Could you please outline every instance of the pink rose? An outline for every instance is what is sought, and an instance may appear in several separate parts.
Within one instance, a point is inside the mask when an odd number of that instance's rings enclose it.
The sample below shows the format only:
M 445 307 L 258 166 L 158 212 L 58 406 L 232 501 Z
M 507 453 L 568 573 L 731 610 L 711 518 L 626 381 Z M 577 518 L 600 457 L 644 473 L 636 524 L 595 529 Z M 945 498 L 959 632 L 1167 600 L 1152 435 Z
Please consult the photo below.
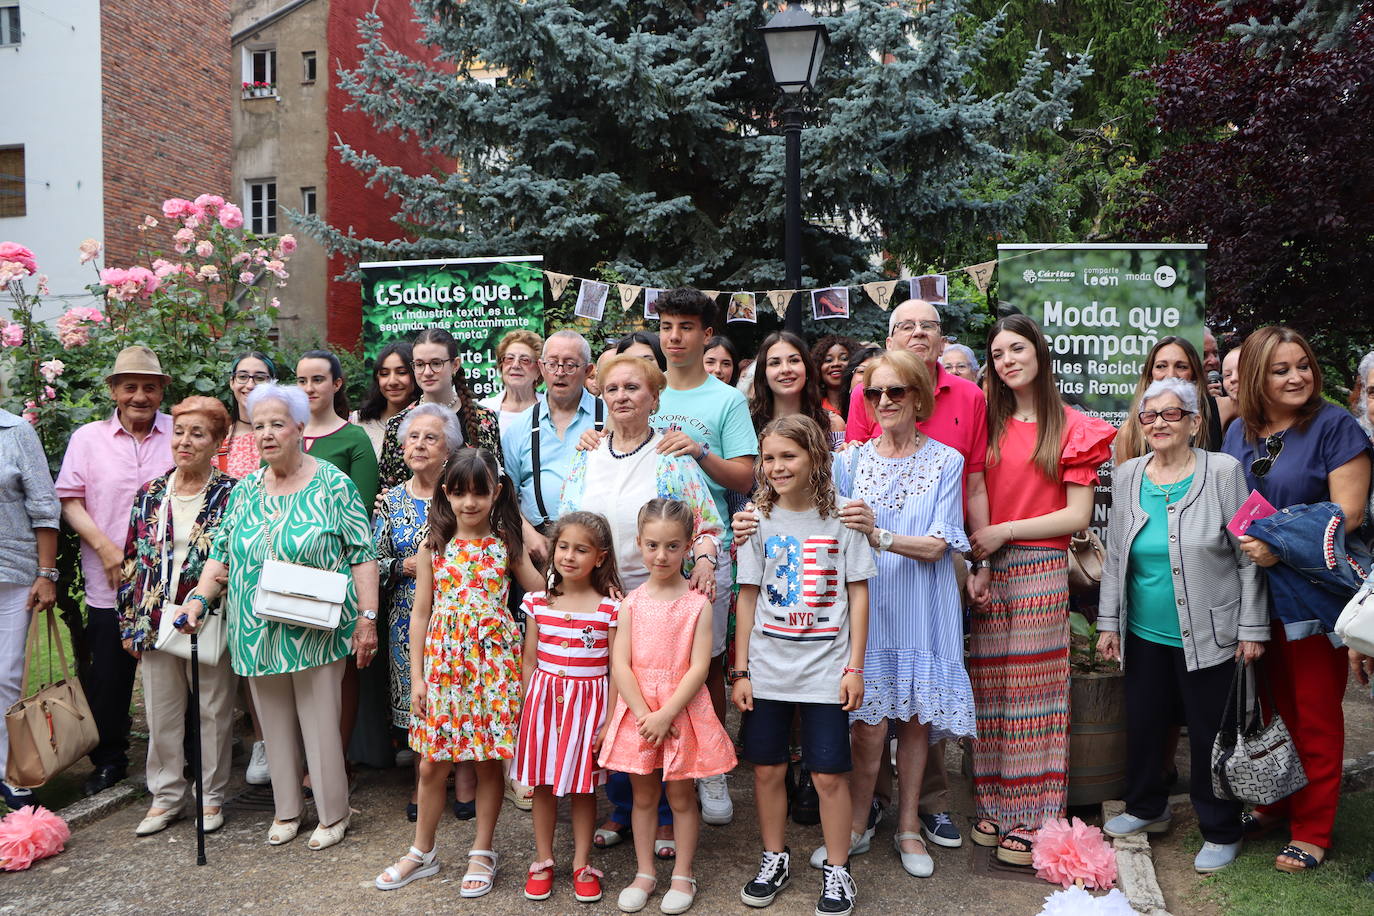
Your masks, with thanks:
M 10 241 L 0 242 L 0 262 L 8 261 L 20 263 L 29 275 L 37 273 L 38 268 L 32 251 L 26 247 Z
M 186 216 L 196 211 L 196 206 L 190 201 L 180 198 L 170 198 L 163 201 L 162 210 L 165 218 L 174 219 L 182 219 Z
M 37 279 L 37 291 L 40 296 L 48 296 L 52 294 L 48 283 L 49 279 L 47 275 L 39 275 Z
M 236 265 L 242 264 L 250 259 L 250 253 L 241 251 L 233 255 L 231 259 L 231 264 Z
M 208 258 L 212 256 L 214 252 L 214 246 L 209 240 L 202 240 L 196 244 L 195 250 L 197 255 L 202 258 Z
M 269 271 L 281 279 L 285 279 L 288 275 L 285 269 L 284 263 L 280 260 L 273 259 L 266 262 L 264 266 Z
M 252 284 L 254 282 L 255 276 L 253 272 L 245 270 L 239 274 L 239 282 L 246 285 Z
M 7 347 L 18 347 L 22 345 L 24 340 L 24 331 L 23 326 L 15 323 L 10 323 L 0 329 L 0 345 Z
M 280 309 L 280 302 L 278 298 L 274 297 L 268 302 L 268 307 L 272 309 Z
M 290 255 L 297 247 L 297 242 L 292 234 L 287 234 L 280 237 L 279 242 L 279 247 L 284 255 Z
M 23 419 L 27 420 L 30 424 L 34 425 L 38 422 L 37 406 L 35 402 L 31 400 L 25 400 L 25 409 L 21 415 Z
M 239 207 L 231 203 L 226 203 L 221 206 L 218 215 L 218 219 L 222 227 L 228 229 L 237 229 L 242 227 L 244 223 L 243 214 Z
M 196 237 L 194 231 L 190 228 L 183 228 L 178 230 L 173 236 L 175 249 L 179 254 L 184 254 L 188 253 L 196 242 Z
M 56 398 L 57 394 L 56 390 L 50 385 L 46 385 L 43 390 L 45 400 L 53 400 Z
M 89 238 L 80 243 L 79 247 L 80 255 L 80 263 L 84 264 L 90 262 L 100 255 L 102 246 L 100 242 L 92 238 Z
M 147 268 L 139 266 L 127 269 L 107 268 L 100 272 L 100 280 L 106 287 L 106 294 L 117 301 L 130 302 L 139 299 L 145 299 L 160 286 L 161 278 Z
M 211 215 L 216 214 L 225 203 L 225 199 L 217 195 L 205 194 L 201 194 L 194 200 L 194 204 L 205 212 Z
M 65 365 L 60 359 L 52 359 L 40 363 L 40 373 L 46 381 L 50 383 L 62 375 L 65 369 Z
M 158 224 L 158 220 L 152 216 L 149 215 L 144 217 L 142 224 L 145 228 L 155 228 Z
M 159 278 L 164 278 L 180 270 L 180 265 L 160 258 L 152 261 L 152 267 L 155 275 Z
M 197 278 L 204 281 L 211 282 L 218 282 L 220 279 L 218 268 L 214 265 L 202 265 L 197 274 Z

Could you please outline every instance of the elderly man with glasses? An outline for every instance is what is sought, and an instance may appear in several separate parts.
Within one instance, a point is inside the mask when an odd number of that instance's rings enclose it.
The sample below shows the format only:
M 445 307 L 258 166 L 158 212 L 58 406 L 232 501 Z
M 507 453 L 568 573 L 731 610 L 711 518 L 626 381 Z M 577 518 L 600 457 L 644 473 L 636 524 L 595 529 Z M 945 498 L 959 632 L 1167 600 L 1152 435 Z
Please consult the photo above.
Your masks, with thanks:
M 582 432 L 603 427 L 604 405 L 586 389 L 592 363 L 589 343 L 577 332 L 565 330 L 553 333 L 543 345 L 540 365 L 547 390 L 537 395 L 534 405 L 510 420 L 501 436 L 504 465 L 519 490 L 520 507 L 526 523 L 525 541 L 534 555 L 545 556 L 548 548 L 544 535 L 555 520 L 562 489 Z

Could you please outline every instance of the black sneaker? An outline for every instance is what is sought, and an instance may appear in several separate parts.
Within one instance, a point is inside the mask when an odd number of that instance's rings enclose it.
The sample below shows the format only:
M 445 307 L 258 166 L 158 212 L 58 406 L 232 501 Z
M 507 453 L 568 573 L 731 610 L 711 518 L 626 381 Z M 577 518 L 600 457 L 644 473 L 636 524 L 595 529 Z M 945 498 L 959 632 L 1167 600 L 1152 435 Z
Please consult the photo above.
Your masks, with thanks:
M 826 863 L 823 868 L 823 890 L 815 909 L 816 916 L 848 916 L 853 910 L 857 893 L 854 881 L 848 870 L 847 865 L 833 865 Z
M 759 870 L 755 878 L 745 885 L 741 892 L 741 898 L 744 903 L 752 907 L 767 907 L 790 881 L 790 850 L 786 846 L 781 853 L 766 851 L 762 853 Z
M 919 818 L 922 825 L 922 833 L 925 839 L 942 847 L 955 848 L 962 846 L 963 840 L 959 830 L 954 824 L 948 811 L 935 814 L 919 813 Z

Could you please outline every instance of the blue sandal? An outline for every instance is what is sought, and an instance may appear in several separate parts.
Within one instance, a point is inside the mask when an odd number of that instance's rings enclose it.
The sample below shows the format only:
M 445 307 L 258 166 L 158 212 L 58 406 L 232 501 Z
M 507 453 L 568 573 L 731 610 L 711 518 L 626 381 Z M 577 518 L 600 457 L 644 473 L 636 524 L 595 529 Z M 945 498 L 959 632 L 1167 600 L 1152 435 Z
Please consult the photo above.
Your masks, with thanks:
M 1310 853 L 1291 843 L 1281 849 L 1276 859 L 1275 868 L 1281 871 L 1292 874 L 1296 874 L 1315 870 L 1321 866 L 1323 860 L 1317 858 Z M 1284 857 L 1297 860 L 1303 864 L 1298 866 L 1288 865 L 1277 860 Z

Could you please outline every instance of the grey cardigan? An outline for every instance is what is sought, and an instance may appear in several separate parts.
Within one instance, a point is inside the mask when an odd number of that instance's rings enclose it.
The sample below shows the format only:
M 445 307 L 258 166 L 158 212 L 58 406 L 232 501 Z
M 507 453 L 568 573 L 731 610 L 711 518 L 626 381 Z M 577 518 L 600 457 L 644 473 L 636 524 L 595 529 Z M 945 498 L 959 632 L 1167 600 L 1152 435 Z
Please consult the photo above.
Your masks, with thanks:
M 42 447 L 34 429 L 27 421 L 7 411 L 0 410 L 0 530 L 7 534 L 0 542 L 0 583 L 30 586 L 37 575 L 37 548 L 34 528 L 59 528 L 60 506 Z
M 1250 493 L 1240 463 L 1230 455 L 1193 448 L 1196 464 L 1192 483 L 1180 501 L 1168 507 L 1169 551 L 1175 599 L 1187 669 L 1192 671 L 1215 666 L 1233 657 L 1238 640 L 1261 642 L 1270 639 L 1267 587 L 1262 573 L 1242 551 L 1226 526 Z M 1123 632 L 1127 629 L 1126 582 L 1131 544 L 1149 519 L 1138 501 L 1144 468 L 1154 455 L 1150 454 L 1127 461 L 1115 469 L 1099 606 L 1098 629 L 1103 632 Z

